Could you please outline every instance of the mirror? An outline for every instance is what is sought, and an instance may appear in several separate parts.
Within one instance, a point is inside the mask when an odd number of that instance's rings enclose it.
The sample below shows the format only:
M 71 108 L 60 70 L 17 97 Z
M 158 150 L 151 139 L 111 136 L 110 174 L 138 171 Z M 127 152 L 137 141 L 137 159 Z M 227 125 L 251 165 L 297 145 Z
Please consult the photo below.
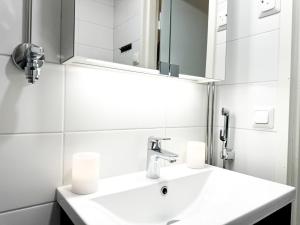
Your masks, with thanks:
M 219 13 L 219 6 L 226 0 L 189 0 L 62 0 L 61 55 L 61 63 L 88 64 L 148 73 L 162 74 L 187 78 L 193 77 L 214 78 L 222 79 L 222 76 L 214 76 L 221 64 L 217 49 L 217 42 L 221 26 L 225 32 L 226 24 L 219 25 L 227 18 L 220 16 L 227 13 Z M 223 58 L 225 63 L 225 54 Z

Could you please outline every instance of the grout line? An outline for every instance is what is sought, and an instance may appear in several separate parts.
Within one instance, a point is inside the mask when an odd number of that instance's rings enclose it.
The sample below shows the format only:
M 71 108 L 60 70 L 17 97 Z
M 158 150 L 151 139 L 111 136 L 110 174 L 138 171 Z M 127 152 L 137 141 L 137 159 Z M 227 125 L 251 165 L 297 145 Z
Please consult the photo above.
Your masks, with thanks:
M 55 134 L 63 134 L 63 131 L 58 131 L 56 132 L 24 132 L 8 133 L 0 133 L 0 136 L 17 135 L 15 136 L 20 135 L 40 135 Z
M 221 84 L 223 83 L 216 84 L 216 87 L 225 86 L 230 86 L 237 85 L 235 86 L 239 85 L 241 86 L 242 85 L 250 85 L 265 84 L 272 84 L 277 83 L 280 81 L 278 80 L 271 80 L 267 81 L 255 81 L 247 82 L 231 83 L 227 83 Z
M 10 57 L 12 55 L 4 53 L 0 53 L 0 56 L 6 56 Z
M 111 51 L 112 53 L 114 50 L 114 48 L 105 48 L 90 44 L 83 43 L 79 42 L 76 42 L 74 43 L 83 47 L 95 48 L 97 50 Z
M 107 25 L 96 23 L 96 22 L 84 19 L 78 18 L 77 20 L 80 22 L 82 22 L 94 25 L 99 27 L 103 27 L 110 30 L 114 31 L 114 27 L 112 25 L 112 27 Z
M 207 126 L 202 125 L 200 126 L 182 126 L 178 127 L 176 126 L 172 127 L 164 126 L 166 127 L 161 127 L 143 128 L 133 128 L 125 129 L 127 128 L 121 129 L 115 129 L 93 130 L 72 130 L 64 131 L 65 134 L 74 133 L 86 133 L 103 132 L 121 131 L 145 131 L 149 130 L 164 129 L 178 129 L 183 128 L 181 129 L 188 128 L 204 128 Z
M 67 81 L 66 83 L 67 75 L 67 70 L 66 66 L 64 66 L 63 81 L 63 96 L 62 103 L 63 101 L 62 124 L 62 129 L 63 133 L 62 138 L 62 144 L 61 161 L 61 170 L 62 168 L 61 175 L 62 175 L 61 180 L 62 178 L 61 183 L 64 184 L 64 177 L 65 165 L 64 161 L 65 155 L 65 128 L 66 108 L 66 89 Z
M 170 127 L 172 126 L 161 127 L 143 128 L 133 128 L 115 129 L 109 129 L 91 130 L 71 130 L 67 131 L 63 130 L 64 131 L 50 132 L 26 132 L 8 133 L 0 133 L 0 138 L 1 136 L 5 136 L 12 135 L 10 136 L 16 135 L 14 136 L 23 135 L 37 135 L 58 134 L 77 133 L 83 133 L 102 132 L 123 131 L 139 131 L 146 130 L 165 129 L 178 129 L 183 128 L 181 129 L 188 128 L 204 128 L 207 126 L 203 125 L 198 125 L 200 126 L 178 126 Z
M 131 20 L 135 19 L 137 19 L 135 18 L 140 16 L 139 13 L 136 13 L 132 15 L 120 23 L 119 24 L 115 24 L 113 25 L 113 29 L 116 30 L 120 28 L 120 27 L 126 25 L 124 24 L 128 24 Z M 114 21 L 115 23 L 115 20 Z
M 279 131 L 275 130 L 269 130 L 257 129 L 245 128 L 233 127 L 229 127 L 229 129 L 242 130 L 247 131 L 262 132 L 272 133 L 276 133 Z M 213 128 L 224 128 L 221 126 L 216 126 Z
M 271 30 L 270 30 L 254 34 L 246 35 L 248 36 L 243 36 L 241 37 L 228 40 L 226 43 L 229 43 L 241 40 L 250 38 L 255 37 L 269 33 L 276 31 L 280 31 L 280 28 L 279 27 Z
M 21 210 L 28 209 L 41 206 L 51 204 L 53 203 L 54 205 L 55 201 L 48 201 L 50 202 L 46 202 L 32 205 L 23 207 L 16 208 L 8 210 L 2 211 L 1 210 L 0 215 L 3 214 L 7 213 L 11 213 Z

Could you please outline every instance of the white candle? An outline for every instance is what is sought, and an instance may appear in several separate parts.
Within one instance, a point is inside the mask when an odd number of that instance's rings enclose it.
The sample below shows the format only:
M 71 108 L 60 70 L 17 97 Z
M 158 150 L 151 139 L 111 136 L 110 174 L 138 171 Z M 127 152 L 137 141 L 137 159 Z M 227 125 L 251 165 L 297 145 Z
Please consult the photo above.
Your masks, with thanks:
M 76 193 L 77 194 L 90 194 L 96 192 L 98 188 L 99 171 L 99 167 L 100 155 L 97 153 L 87 152 L 83 152 L 81 153 L 77 153 L 73 155 L 72 160 L 72 192 Z
M 194 168 L 196 169 L 203 168 L 205 164 L 205 153 L 206 145 L 204 142 L 190 141 L 187 143 L 186 162 L 187 166 L 190 168 Z

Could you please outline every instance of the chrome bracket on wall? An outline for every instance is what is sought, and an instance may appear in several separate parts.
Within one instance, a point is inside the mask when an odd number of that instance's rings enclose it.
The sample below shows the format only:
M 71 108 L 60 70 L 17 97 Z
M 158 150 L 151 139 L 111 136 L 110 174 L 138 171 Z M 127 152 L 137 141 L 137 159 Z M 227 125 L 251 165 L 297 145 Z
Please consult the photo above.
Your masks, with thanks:
M 160 74 L 166 75 L 174 77 L 179 77 L 179 71 L 180 73 L 179 67 L 180 69 L 179 65 L 171 64 L 170 64 L 166 62 L 161 62 L 159 63 L 160 67 L 159 65 Z
M 180 70 L 179 65 L 171 64 L 170 65 L 170 76 L 175 77 L 179 77 Z
M 160 62 L 159 65 L 160 74 L 167 75 L 169 75 L 169 72 L 170 68 L 169 63 L 165 62 Z
M 39 79 L 41 67 L 43 66 L 45 59 L 44 49 L 41 47 L 37 45 L 35 45 L 31 43 L 32 27 L 32 0 L 27 0 L 26 3 L 26 38 L 25 43 L 19 44 L 14 50 L 11 57 L 13 61 L 17 68 L 25 72 L 26 77 L 29 83 L 33 84 L 37 80 Z

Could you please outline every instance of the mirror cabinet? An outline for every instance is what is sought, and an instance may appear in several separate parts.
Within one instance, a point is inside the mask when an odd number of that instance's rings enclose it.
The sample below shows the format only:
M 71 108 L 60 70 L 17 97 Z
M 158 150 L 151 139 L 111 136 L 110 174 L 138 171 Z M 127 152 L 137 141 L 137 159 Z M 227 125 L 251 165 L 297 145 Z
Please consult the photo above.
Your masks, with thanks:
M 225 76 L 227 9 L 227 0 L 62 0 L 61 50 L 61 63 L 66 64 L 70 63 L 101 66 L 145 73 L 166 75 L 195 80 L 223 80 Z

